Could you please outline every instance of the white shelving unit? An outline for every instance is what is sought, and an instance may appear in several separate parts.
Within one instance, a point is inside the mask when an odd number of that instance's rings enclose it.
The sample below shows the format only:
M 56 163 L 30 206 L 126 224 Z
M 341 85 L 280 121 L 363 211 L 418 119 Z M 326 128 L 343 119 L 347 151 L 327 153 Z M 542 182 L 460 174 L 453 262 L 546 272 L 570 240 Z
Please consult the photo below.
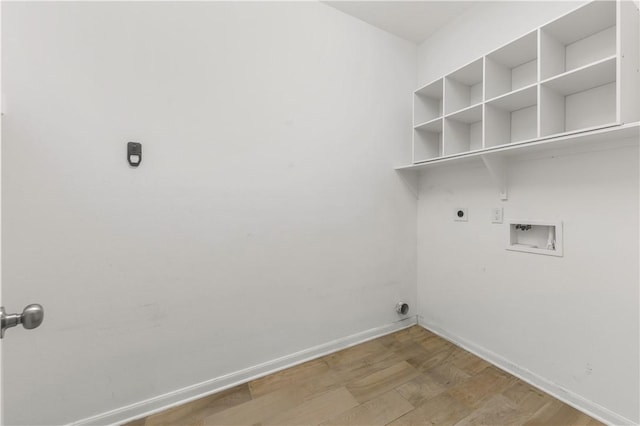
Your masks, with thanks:
M 640 21 L 638 9 L 631 1 L 592 1 L 518 38 L 421 88 L 414 92 L 414 117 L 413 164 L 402 169 L 429 163 L 440 164 L 445 160 L 489 153 L 497 148 L 517 147 L 542 141 L 563 140 L 565 136 L 619 126 L 623 127 L 640 120 L 640 46 Z M 501 164 L 484 155 L 483 160 L 492 173 L 501 168 Z

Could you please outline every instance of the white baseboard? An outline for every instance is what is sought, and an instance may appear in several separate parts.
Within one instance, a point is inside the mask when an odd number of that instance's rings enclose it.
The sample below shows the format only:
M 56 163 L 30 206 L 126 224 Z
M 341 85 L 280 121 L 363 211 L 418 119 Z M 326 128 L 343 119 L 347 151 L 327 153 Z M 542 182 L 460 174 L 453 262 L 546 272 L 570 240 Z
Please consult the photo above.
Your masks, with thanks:
M 413 316 L 393 323 L 371 329 L 316 346 L 257 365 L 168 393 L 72 423 L 77 426 L 117 425 L 156 413 L 250 381 L 258 378 L 337 351 L 398 331 L 416 324 L 418 319 Z
M 499 355 L 476 344 L 460 337 L 450 333 L 436 325 L 424 321 L 422 317 L 418 316 L 418 324 L 428 330 L 500 368 L 569 405 L 602 422 L 611 425 L 636 425 L 634 422 L 561 386 L 524 368 L 513 363 Z

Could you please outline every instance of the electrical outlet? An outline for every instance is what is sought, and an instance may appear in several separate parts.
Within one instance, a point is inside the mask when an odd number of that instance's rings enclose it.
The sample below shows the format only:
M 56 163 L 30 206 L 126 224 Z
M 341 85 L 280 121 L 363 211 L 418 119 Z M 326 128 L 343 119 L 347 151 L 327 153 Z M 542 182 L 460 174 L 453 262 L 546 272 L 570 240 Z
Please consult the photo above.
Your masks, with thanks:
M 503 223 L 503 208 L 493 208 L 491 211 L 491 222 L 499 224 Z
M 454 221 L 468 221 L 468 213 L 466 208 L 456 208 L 454 211 Z

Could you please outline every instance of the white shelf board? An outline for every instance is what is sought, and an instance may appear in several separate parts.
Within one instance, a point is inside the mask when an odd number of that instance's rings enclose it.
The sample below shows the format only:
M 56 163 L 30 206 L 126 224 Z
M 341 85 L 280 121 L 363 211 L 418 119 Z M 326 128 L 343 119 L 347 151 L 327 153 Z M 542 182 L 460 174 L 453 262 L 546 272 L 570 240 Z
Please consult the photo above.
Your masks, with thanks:
M 420 130 L 436 132 L 441 132 L 442 130 L 442 117 L 438 117 L 438 118 L 419 124 L 415 126 L 414 127 L 415 130 Z
M 613 147 L 615 141 L 620 141 L 628 139 L 635 139 L 634 143 L 637 144 L 640 137 L 640 122 L 626 124 L 569 134 L 560 136 L 515 143 L 468 152 L 435 158 L 424 162 L 398 167 L 394 170 L 401 171 L 419 171 L 446 164 L 453 164 L 480 161 L 482 155 L 504 157 L 512 157 L 521 156 L 559 149 L 582 147 L 587 148 L 600 147 L 604 148 Z
M 537 84 L 533 84 L 514 91 L 494 98 L 485 102 L 489 105 L 508 111 L 515 111 L 537 104 Z
M 482 104 L 480 103 L 468 107 L 450 114 L 446 114 L 446 118 L 465 123 L 469 124 L 477 122 L 482 120 Z
M 553 77 L 543 81 L 542 84 L 560 94 L 564 95 L 568 95 L 604 85 L 616 81 L 616 55 L 598 61 Z

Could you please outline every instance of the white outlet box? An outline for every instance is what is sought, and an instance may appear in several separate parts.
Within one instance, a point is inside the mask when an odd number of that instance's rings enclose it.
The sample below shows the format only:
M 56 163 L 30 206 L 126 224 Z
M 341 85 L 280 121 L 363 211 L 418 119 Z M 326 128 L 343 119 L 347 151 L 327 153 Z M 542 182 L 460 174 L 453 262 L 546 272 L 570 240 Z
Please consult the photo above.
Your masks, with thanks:
M 492 223 L 501 224 L 503 223 L 503 208 L 493 208 L 491 211 L 491 221 Z
M 454 221 L 464 221 L 464 222 L 468 221 L 468 213 L 466 208 L 458 208 L 454 209 Z

